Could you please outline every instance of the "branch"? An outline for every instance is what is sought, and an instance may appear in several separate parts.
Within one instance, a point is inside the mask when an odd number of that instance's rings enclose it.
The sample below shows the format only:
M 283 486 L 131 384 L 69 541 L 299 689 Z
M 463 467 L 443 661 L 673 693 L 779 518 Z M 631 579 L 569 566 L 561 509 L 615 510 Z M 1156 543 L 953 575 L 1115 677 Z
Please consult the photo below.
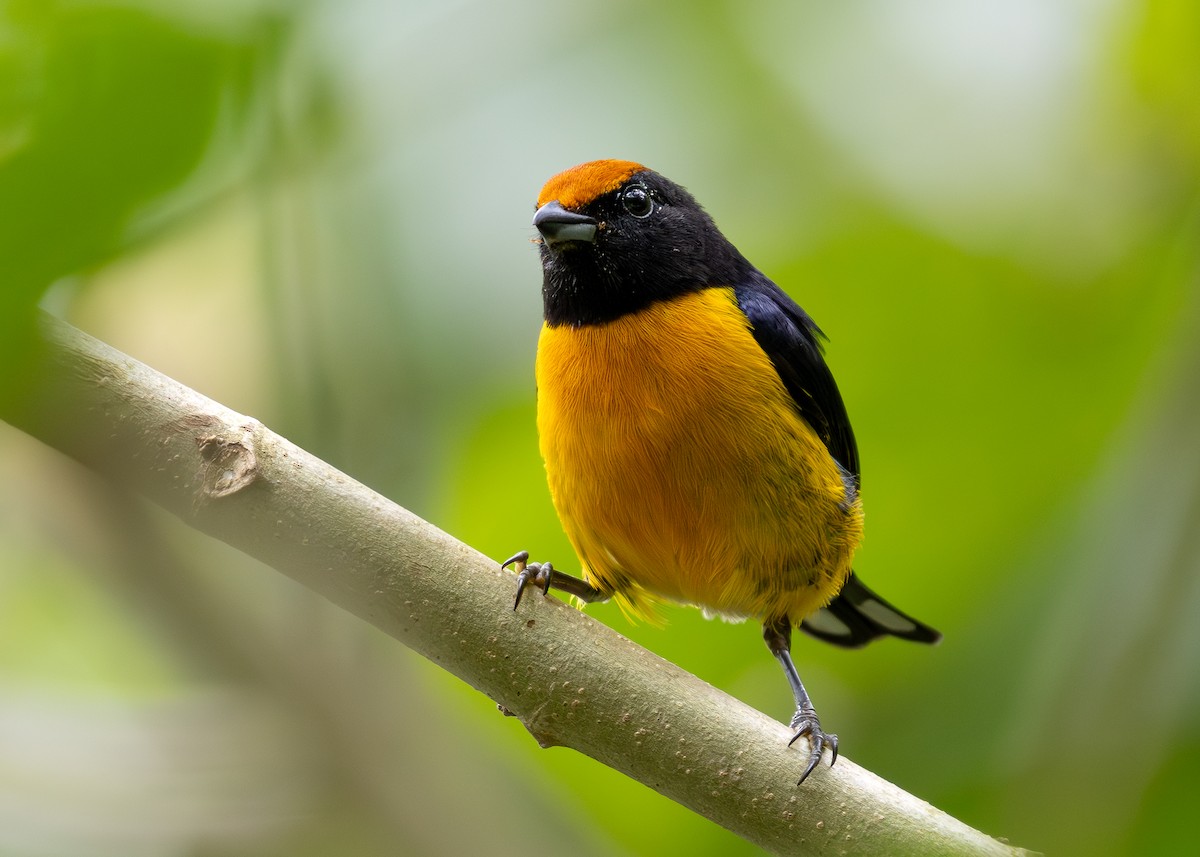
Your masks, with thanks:
M 460 677 L 520 719 L 542 746 L 569 746 L 628 775 L 775 854 L 1008 855 L 1025 853 L 978 832 L 841 757 L 833 768 L 820 767 L 800 788 L 795 785 L 806 748 L 787 750 L 788 728 L 699 680 L 556 599 L 526 598 L 518 613 L 511 610 L 515 579 L 487 558 L 248 418 L 228 409 L 54 318 L 43 316 L 44 350 L 36 400 L 17 408 L 5 405 L 0 417 L 159 504 L 198 530 L 236 547 L 304 584 Z

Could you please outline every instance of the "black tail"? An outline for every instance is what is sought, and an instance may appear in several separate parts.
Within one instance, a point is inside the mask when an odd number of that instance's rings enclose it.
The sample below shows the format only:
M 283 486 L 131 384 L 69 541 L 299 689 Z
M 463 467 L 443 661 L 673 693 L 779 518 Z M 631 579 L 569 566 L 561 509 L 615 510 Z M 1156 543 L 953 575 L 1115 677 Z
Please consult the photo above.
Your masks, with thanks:
M 935 644 L 943 638 L 939 632 L 900 611 L 868 588 L 851 572 L 843 589 L 828 605 L 802 621 L 800 629 L 816 638 L 841 647 L 858 648 L 880 637 L 892 636 L 920 643 Z

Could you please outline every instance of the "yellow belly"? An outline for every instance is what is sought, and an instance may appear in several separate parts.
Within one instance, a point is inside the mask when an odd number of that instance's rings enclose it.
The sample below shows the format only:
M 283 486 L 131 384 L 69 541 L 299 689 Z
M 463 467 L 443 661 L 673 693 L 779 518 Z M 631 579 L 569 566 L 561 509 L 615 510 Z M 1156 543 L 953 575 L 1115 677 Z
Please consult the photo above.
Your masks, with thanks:
M 645 615 L 656 597 L 693 604 L 724 615 L 770 619 L 786 616 L 795 622 L 827 603 L 842 587 L 862 534 L 862 512 L 857 501 L 848 505 L 840 472 L 817 435 L 797 414 L 769 358 L 757 345 L 730 289 L 708 289 L 649 307 L 603 325 L 542 327 L 537 363 L 539 437 L 555 507 L 582 563 L 584 576 L 598 589 L 612 593 L 625 608 Z

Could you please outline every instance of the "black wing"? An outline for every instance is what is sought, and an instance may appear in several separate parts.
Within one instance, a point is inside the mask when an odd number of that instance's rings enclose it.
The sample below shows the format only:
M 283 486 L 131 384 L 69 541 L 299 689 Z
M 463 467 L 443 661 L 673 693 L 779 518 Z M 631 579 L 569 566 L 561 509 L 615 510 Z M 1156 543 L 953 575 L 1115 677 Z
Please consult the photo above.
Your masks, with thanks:
M 742 310 L 750 320 L 755 340 L 771 359 L 799 413 L 817 433 L 837 463 L 852 476 L 856 490 L 860 481 L 858 453 L 855 440 L 842 398 L 830 370 L 825 362 L 821 343 L 825 336 L 810 316 L 776 285 L 758 270 L 752 270 L 741 286 L 735 287 L 735 295 Z
M 754 269 L 734 291 L 740 307 L 750 320 L 754 338 L 771 359 L 800 415 L 816 432 L 848 478 L 848 490 L 857 491 L 860 484 L 859 460 L 855 439 L 840 392 L 824 359 L 821 343 L 825 336 L 809 315 L 762 273 Z M 870 590 L 852 571 L 840 593 L 826 606 L 802 621 L 799 628 L 812 636 L 839 646 L 856 649 L 884 635 L 931 644 L 940 641 L 941 633 L 907 615 Z

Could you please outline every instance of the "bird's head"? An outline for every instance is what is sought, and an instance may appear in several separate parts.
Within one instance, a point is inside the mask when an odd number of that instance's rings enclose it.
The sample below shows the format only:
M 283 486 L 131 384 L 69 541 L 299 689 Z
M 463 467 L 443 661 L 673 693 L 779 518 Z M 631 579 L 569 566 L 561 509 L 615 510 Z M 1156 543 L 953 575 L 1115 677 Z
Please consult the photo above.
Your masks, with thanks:
M 601 160 L 578 165 L 551 178 L 541 189 L 533 222 L 540 235 L 545 320 L 550 326 L 600 324 L 636 311 L 656 301 L 669 299 L 713 285 L 731 285 L 745 261 L 720 233 L 709 216 L 685 189 L 638 163 L 621 160 Z

